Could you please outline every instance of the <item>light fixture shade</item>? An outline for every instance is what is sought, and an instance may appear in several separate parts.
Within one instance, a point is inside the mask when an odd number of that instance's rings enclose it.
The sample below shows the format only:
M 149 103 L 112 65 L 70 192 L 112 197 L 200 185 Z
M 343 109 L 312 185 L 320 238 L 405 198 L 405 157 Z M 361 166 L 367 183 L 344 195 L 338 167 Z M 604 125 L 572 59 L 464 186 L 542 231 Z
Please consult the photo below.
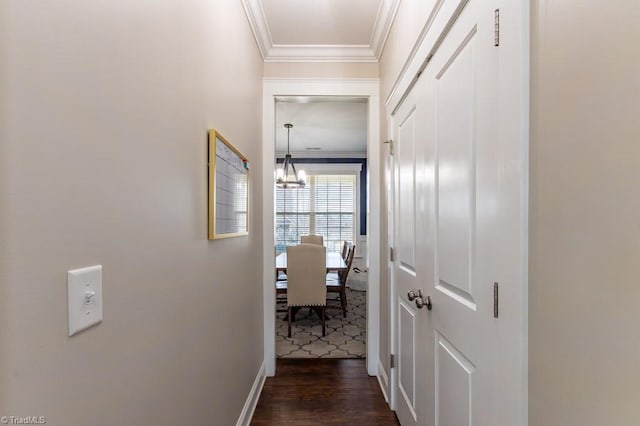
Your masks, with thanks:
M 289 148 L 290 140 L 290 129 L 294 126 L 288 123 L 283 126 L 287 129 L 287 153 L 281 168 L 276 169 L 276 187 L 285 189 L 304 188 L 306 184 L 306 175 L 304 171 L 297 172 L 291 156 Z

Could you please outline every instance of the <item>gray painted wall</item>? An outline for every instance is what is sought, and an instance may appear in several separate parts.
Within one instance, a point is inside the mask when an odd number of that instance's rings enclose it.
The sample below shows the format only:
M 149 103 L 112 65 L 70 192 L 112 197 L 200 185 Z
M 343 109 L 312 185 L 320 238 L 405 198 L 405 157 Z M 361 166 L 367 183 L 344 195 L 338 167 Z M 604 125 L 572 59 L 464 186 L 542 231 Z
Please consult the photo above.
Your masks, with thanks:
M 638 267 L 640 252 L 640 146 L 638 142 L 640 101 L 640 1 L 615 0 L 604 3 L 578 0 L 532 0 L 531 169 L 529 335 L 530 426 L 634 426 L 640 422 L 640 376 L 638 368 L 640 357 L 640 316 L 638 308 L 640 297 L 640 275 Z
M 1 84 L 0 207 L 1 281 L 0 292 L 0 415 L 44 415 L 50 425 L 121 425 L 235 424 L 263 359 L 261 296 L 261 159 L 260 140 L 262 62 L 240 2 L 148 0 L 99 2 L 14 0 L 0 3 L 2 37 Z M 251 236 L 207 242 L 206 136 L 209 127 L 215 127 L 251 160 Z M 71 338 L 67 337 L 66 270 L 96 264 L 103 264 L 104 323 Z

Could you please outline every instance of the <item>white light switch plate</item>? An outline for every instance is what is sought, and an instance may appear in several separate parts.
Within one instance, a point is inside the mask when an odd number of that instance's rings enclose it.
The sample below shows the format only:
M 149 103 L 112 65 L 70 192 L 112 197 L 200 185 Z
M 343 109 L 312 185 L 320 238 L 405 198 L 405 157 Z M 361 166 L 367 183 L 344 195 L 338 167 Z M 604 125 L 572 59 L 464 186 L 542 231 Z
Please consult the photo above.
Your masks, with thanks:
M 87 267 L 68 271 L 68 299 L 69 337 L 102 321 L 102 265 Z

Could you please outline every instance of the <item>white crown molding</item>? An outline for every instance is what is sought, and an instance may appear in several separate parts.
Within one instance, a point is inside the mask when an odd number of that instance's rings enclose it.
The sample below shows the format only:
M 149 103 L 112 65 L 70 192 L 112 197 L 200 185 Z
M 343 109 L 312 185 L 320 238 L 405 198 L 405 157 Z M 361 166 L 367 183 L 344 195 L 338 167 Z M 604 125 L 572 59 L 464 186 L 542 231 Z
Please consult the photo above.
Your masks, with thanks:
M 383 0 L 380 5 L 372 33 L 372 36 L 370 42 L 370 47 L 378 61 L 381 56 L 382 52 L 400 4 L 400 0 Z
M 265 62 L 377 62 L 378 58 L 375 55 L 374 51 L 367 45 L 273 45 L 264 59 Z
M 260 0 L 242 0 L 243 7 L 247 16 L 251 28 L 257 43 L 260 52 L 264 60 L 266 58 L 273 44 L 270 32 Z
M 274 45 L 272 39 L 268 23 L 260 0 L 241 0 L 260 52 L 265 62 L 378 62 L 401 0 L 382 0 L 378 10 L 370 39 L 369 45 Z

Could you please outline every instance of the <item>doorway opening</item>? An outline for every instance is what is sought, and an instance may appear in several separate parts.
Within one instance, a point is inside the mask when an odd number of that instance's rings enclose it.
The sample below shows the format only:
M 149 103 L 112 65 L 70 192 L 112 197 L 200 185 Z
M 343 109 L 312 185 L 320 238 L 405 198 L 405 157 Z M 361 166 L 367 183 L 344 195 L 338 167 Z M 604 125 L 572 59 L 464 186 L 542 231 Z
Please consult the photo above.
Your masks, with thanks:
M 275 255 L 284 259 L 287 247 L 298 245 L 308 235 L 318 236 L 329 255 L 340 255 L 345 269 L 327 272 L 326 283 L 325 335 L 322 334 L 322 322 L 317 312 L 311 309 L 298 312 L 292 316 L 292 330 L 290 336 L 288 330 L 287 289 L 292 284 L 283 270 L 276 273 L 276 358 L 366 358 L 366 308 L 368 280 L 368 271 L 366 255 L 367 219 L 367 125 L 368 99 L 364 97 L 334 96 L 276 96 L 275 101 L 275 160 L 276 174 L 284 175 L 285 161 L 290 161 L 299 176 L 305 176 L 305 186 L 300 186 L 298 176 L 289 178 L 295 183 L 293 189 L 287 185 L 276 186 L 275 203 Z
M 274 274 L 276 256 L 306 233 L 322 235 L 328 252 L 340 251 L 344 241 L 349 241 L 357 247 L 354 262 L 346 277 L 350 287 L 347 294 L 348 307 L 346 318 L 340 309 L 327 309 L 328 316 L 326 340 L 315 339 L 311 347 L 293 346 L 290 340 L 286 351 L 281 343 L 281 355 L 296 356 L 294 352 L 301 351 L 312 357 L 326 355 L 336 357 L 366 357 L 368 374 L 376 376 L 378 363 L 379 315 L 379 144 L 379 100 L 377 79 L 340 80 L 332 79 L 308 80 L 265 79 L 263 94 L 263 153 L 264 305 L 265 371 L 268 376 L 275 375 L 275 361 L 277 354 L 277 330 L 284 321 L 276 317 L 277 302 Z M 325 204 L 308 202 L 304 191 L 288 195 L 280 194 L 281 207 L 278 212 L 278 194 L 274 183 L 278 160 L 287 149 L 278 144 L 281 139 L 286 143 L 286 123 L 294 125 L 290 134 L 291 154 L 296 167 L 307 172 L 309 184 L 308 197 L 322 197 L 324 190 Z M 357 126 L 362 145 L 359 149 L 347 148 L 334 142 L 328 131 L 348 133 L 350 124 L 343 110 L 362 109 L 362 126 Z M 307 310 L 302 310 L 296 320 L 301 329 L 300 333 L 315 336 L 307 332 L 319 323 L 319 318 L 308 315 Z M 344 188 L 348 199 L 351 194 L 353 206 L 349 212 L 349 203 L 340 201 L 330 209 L 326 206 L 330 200 L 342 200 L 341 194 L 335 195 L 335 188 Z M 343 344 L 336 333 L 331 337 L 332 332 L 341 329 L 352 332 Z M 350 321 L 365 324 L 363 332 L 357 332 Z M 320 111 L 330 106 L 343 111 L 332 114 Z M 355 308 L 362 308 L 363 316 L 359 321 L 354 317 L 358 312 Z M 329 226 L 329 220 L 340 218 L 336 226 Z M 355 352 L 359 341 L 365 352 Z M 299 209 L 301 198 L 306 207 Z M 324 344 L 324 349 L 315 349 Z

